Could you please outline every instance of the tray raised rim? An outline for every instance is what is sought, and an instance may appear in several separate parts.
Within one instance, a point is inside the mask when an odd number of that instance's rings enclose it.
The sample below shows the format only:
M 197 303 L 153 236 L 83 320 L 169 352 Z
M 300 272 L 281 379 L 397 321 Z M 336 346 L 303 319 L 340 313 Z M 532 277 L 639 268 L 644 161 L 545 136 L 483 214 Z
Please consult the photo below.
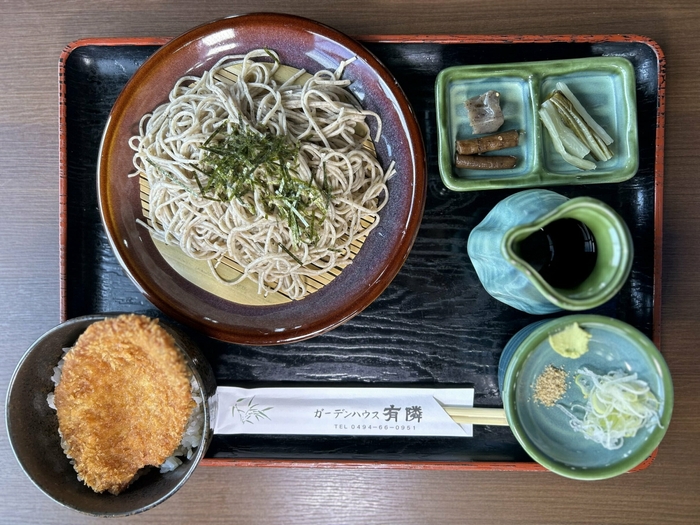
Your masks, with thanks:
M 665 55 L 657 42 L 648 37 L 634 34 L 490 35 L 446 34 L 426 34 L 392 35 L 370 34 L 354 36 L 359 42 L 410 44 L 486 44 L 631 42 L 644 44 L 650 47 L 657 57 L 658 80 L 655 145 L 654 180 L 654 265 L 652 295 L 653 308 L 652 321 L 652 339 L 657 348 L 661 348 L 661 279 L 663 212 L 666 64 Z M 68 166 L 65 66 L 67 59 L 73 51 L 85 46 L 140 46 L 165 45 L 172 37 L 93 37 L 76 40 L 65 46 L 60 55 L 58 66 L 59 108 L 59 309 L 61 322 L 66 321 L 68 284 L 66 278 L 68 225 L 66 208 L 67 204 Z M 220 458 L 204 458 L 200 465 L 269 468 L 372 469 L 473 471 L 531 471 L 547 472 L 545 468 L 535 462 L 457 461 L 335 460 Z M 642 463 L 629 472 L 634 472 L 648 468 L 657 456 L 658 448 Z

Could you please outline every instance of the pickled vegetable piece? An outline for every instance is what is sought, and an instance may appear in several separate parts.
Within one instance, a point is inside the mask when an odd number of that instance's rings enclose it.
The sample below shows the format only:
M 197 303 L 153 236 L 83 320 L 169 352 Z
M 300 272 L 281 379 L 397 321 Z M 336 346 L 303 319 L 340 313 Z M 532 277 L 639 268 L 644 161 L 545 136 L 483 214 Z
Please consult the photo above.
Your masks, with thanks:
M 476 138 L 460 140 L 456 140 L 456 149 L 458 154 L 465 155 L 472 155 L 514 147 L 518 145 L 519 141 L 519 130 L 509 130 L 509 131 L 498 133 Z
M 455 164 L 458 168 L 465 169 L 495 170 L 502 169 L 511 169 L 515 167 L 517 163 L 517 158 L 513 156 L 497 156 L 475 155 L 457 155 Z
M 474 133 L 479 134 L 492 133 L 498 130 L 504 124 L 504 119 L 500 104 L 500 94 L 492 89 L 483 94 L 469 99 L 465 103 L 468 113 L 469 121 Z
M 540 118 L 548 131 L 552 140 L 555 149 L 562 157 L 565 161 L 583 170 L 594 170 L 596 167 L 595 163 L 577 156 L 568 151 L 558 131 L 563 124 L 558 122 L 559 118 L 556 113 L 549 110 L 549 106 L 545 106 L 546 101 L 539 111 Z
M 613 154 L 609 147 L 613 140 L 585 109 L 564 82 L 557 82 L 555 91 L 541 104 L 538 113 L 551 138 L 556 151 L 560 154 L 565 161 L 583 170 L 595 170 L 596 164 L 584 158 L 590 153 L 597 161 L 606 161 L 612 158 Z

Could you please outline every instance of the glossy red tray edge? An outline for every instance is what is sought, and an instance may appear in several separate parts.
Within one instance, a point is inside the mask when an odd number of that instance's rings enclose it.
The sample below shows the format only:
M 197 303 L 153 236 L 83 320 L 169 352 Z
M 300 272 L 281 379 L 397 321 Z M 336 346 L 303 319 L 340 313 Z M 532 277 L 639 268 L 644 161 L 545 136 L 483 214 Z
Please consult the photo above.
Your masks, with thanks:
M 389 469 L 398 470 L 462 471 L 494 471 L 525 472 L 549 472 L 536 462 L 507 462 L 485 461 L 462 462 L 446 461 L 369 461 L 347 460 L 313 460 L 263 459 L 229 458 L 203 458 L 199 465 L 225 467 L 281 468 L 345 469 L 350 470 L 366 469 L 375 470 Z M 655 460 L 658 450 L 657 448 L 646 460 L 628 472 L 636 472 L 647 468 Z
M 488 44 L 568 42 L 575 43 L 620 42 L 636 42 L 645 44 L 652 48 L 658 59 L 658 80 L 655 158 L 654 273 L 653 282 L 653 317 L 652 338 L 657 347 L 661 349 L 661 278 L 665 123 L 666 60 L 663 51 L 655 41 L 645 36 L 627 34 L 605 35 L 425 35 L 361 35 L 354 37 L 361 42 L 388 43 Z M 461 462 L 419 461 L 392 461 L 255 459 L 241 458 L 204 458 L 200 465 L 217 466 L 284 468 L 433 470 L 470 471 L 547 471 L 536 462 L 508 462 L 486 461 Z M 65 61 L 75 49 L 86 46 L 149 45 L 163 45 L 171 39 L 166 37 L 101 37 L 76 40 L 63 49 L 59 59 L 59 253 L 60 279 L 60 322 L 66 321 L 67 295 L 66 269 L 67 213 L 67 162 Z M 629 472 L 646 469 L 655 460 L 658 448 L 642 463 Z

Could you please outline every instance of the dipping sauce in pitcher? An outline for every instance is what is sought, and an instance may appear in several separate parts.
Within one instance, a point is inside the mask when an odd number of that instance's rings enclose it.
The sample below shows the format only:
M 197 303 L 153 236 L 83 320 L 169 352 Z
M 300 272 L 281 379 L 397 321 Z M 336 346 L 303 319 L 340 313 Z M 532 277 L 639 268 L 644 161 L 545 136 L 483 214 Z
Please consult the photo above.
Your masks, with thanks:
M 520 257 L 524 260 L 552 286 L 556 288 L 569 289 L 575 288 L 584 282 L 592 272 L 597 260 L 597 253 L 595 237 L 586 225 L 576 219 L 564 218 L 552 222 L 539 229 L 517 244 L 514 248 Z

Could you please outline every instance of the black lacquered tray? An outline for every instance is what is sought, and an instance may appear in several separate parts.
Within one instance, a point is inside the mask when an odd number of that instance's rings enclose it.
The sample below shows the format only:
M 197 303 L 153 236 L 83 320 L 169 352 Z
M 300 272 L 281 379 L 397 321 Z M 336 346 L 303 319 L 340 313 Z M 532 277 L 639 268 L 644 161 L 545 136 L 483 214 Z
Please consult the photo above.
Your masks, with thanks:
M 538 319 L 499 303 L 484 291 L 466 253 L 469 232 L 497 202 L 518 190 L 455 193 L 443 187 L 438 170 L 434 91 L 435 78 L 441 69 L 455 65 L 499 63 L 617 55 L 629 59 L 635 68 L 640 157 L 639 172 L 624 183 L 551 188 L 566 196 L 590 195 L 609 204 L 623 216 L 633 234 L 635 254 L 630 280 L 613 300 L 591 312 L 611 316 L 635 326 L 659 344 L 660 282 L 665 72 L 663 54 L 654 42 L 639 36 L 611 36 L 368 36 L 359 38 L 391 70 L 409 98 L 421 124 L 428 160 L 428 195 L 423 222 L 412 251 L 401 271 L 383 294 L 361 314 L 331 332 L 305 342 L 273 347 L 252 347 L 219 342 L 190 331 L 212 363 L 218 384 L 244 387 L 305 385 L 475 387 L 475 406 L 494 407 L 502 406 L 497 384 L 497 363 L 504 345 L 518 330 Z M 96 189 L 96 166 L 100 139 L 111 107 L 128 78 L 166 39 L 95 39 L 75 42 L 66 48 L 60 62 L 61 114 L 61 320 L 98 312 L 135 311 L 162 317 L 125 275 L 114 256 L 100 222 Z M 408 468 L 540 469 L 523 451 L 508 427 L 475 427 L 474 438 L 215 436 L 205 464 L 263 465 L 378 465 Z

